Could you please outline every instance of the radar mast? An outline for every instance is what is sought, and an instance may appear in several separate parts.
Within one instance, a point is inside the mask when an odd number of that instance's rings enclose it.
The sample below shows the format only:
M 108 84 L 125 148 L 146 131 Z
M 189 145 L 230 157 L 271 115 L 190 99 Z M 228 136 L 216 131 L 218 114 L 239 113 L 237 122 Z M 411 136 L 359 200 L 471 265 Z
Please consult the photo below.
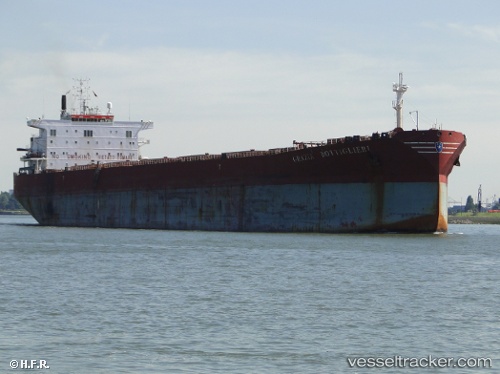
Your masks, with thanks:
M 403 74 L 401 71 L 399 74 L 399 83 L 393 83 L 393 92 L 396 92 L 396 100 L 393 101 L 393 107 L 396 111 L 397 121 L 397 128 L 403 128 L 403 114 L 402 110 L 403 106 L 403 98 L 402 100 L 403 94 L 408 90 L 408 86 L 403 84 Z

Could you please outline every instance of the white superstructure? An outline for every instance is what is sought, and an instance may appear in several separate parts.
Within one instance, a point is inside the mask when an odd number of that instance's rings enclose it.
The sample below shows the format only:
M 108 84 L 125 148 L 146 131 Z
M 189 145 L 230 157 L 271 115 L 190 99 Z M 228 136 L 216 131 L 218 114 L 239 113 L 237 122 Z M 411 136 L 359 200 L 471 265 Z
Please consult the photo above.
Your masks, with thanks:
M 43 170 L 62 169 L 72 166 L 140 159 L 139 147 L 150 142 L 139 137 L 140 131 L 153 128 L 153 121 L 116 121 L 111 113 L 112 103 L 107 104 L 108 114 L 100 114 L 98 108 L 92 108 L 88 105 L 90 101 L 89 87 L 84 85 L 87 80 L 78 80 L 80 87 L 76 87 L 75 97 L 79 103 L 79 110 L 72 109 L 68 114 L 66 107 L 66 95 L 62 95 L 61 116 L 60 120 L 40 119 L 31 119 L 27 121 L 27 125 L 39 130 L 38 136 L 31 137 L 29 148 L 17 148 L 27 153 L 20 158 L 25 164 L 21 171 L 27 173 L 38 173 Z

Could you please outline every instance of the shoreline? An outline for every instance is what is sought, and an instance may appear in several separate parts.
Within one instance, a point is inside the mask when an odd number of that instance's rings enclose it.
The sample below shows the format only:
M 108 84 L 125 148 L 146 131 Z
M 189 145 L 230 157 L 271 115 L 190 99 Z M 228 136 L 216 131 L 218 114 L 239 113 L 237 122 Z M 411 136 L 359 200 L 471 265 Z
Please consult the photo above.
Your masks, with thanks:
M 500 224 L 500 214 L 490 214 L 486 213 L 479 215 L 460 215 L 448 216 L 448 223 L 451 224 Z
M 27 211 L 23 210 L 0 210 L 0 215 L 30 215 Z

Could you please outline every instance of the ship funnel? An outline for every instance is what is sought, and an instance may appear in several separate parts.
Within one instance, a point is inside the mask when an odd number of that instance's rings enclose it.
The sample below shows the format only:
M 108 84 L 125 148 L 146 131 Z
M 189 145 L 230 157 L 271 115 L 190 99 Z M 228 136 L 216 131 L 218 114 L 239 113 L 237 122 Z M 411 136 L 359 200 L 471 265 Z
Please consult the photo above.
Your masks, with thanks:
M 67 112 L 66 95 L 62 95 L 61 100 L 61 113 L 60 117 L 62 121 L 62 119 L 67 119 L 68 115 Z
M 403 104 L 403 98 L 402 100 L 403 94 L 407 91 L 408 87 L 408 86 L 403 84 L 403 74 L 401 71 L 399 74 L 399 83 L 393 83 L 393 92 L 396 92 L 396 99 L 393 103 L 393 107 L 396 111 L 397 119 L 397 128 L 402 128 L 403 126 L 403 116 L 402 112 Z

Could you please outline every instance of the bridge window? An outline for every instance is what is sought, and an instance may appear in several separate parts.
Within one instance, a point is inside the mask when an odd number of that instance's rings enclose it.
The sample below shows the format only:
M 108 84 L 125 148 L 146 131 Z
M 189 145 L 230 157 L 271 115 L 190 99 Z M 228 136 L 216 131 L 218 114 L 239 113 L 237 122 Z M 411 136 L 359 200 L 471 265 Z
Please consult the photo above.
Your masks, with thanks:
M 131 138 L 132 136 L 132 131 L 126 131 L 126 136 L 127 138 Z
M 50 129 L 50 136 L 56 136 L 56 130 L 54 129 Z
M 93 130 L 84 130 L 84 137 L 93 137 Z

